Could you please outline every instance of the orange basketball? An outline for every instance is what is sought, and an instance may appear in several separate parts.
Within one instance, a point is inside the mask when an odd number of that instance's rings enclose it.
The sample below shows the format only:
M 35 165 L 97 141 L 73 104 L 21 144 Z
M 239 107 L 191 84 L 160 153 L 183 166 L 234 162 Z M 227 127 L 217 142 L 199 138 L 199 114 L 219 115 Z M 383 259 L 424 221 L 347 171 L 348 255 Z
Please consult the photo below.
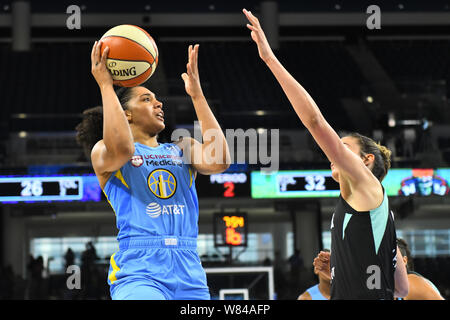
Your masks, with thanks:
M 130 87 L 137 86 L 147 81 L 153 75 L 158 63 L 158 49 L 154 40 L 144 29 L 133 25 L 119 25 L 108 30 L 101 38 L 102 43 L 101 52 L 103 53 L 104 47 L 109 46 L 109 52 L 106 64 L 113 78 L 115 85 L 126 87 Z

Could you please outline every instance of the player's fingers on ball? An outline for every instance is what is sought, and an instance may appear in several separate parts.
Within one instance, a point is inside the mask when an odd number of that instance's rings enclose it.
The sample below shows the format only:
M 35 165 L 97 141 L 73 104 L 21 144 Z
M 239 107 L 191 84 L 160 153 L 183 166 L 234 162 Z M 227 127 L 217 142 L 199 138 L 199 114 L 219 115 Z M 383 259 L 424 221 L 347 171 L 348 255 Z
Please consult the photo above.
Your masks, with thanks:
M 102 43 L 100 40 L 97 44 L 95 51 L 95 58 L 99 60 L 96 61 L 100 60 L 101 56 L 100 52 L 101 50 Z
M 107 45 L 104 50 L 101 58 L 101 62 L 106 64 L 107 57 L 109 52 L 109 48 Z
M 94 56 L 97 43 L 97 41 L 95 41 L 92 47 L 91 54 L 91 60 L 94 61 Z

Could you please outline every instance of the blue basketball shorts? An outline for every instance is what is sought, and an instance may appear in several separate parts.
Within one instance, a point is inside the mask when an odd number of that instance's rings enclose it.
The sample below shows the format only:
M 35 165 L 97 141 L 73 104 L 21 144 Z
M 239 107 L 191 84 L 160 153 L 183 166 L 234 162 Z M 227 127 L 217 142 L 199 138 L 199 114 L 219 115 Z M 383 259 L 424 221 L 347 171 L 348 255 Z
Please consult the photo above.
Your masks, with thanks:
M 119 241 L 119 250 L 111 256 L 108 278 L 112 300 L 210 300 L 210 295 L 207 284 L 206 275 L 197 252 L 197 238 L 166 236 L 129 238 Z

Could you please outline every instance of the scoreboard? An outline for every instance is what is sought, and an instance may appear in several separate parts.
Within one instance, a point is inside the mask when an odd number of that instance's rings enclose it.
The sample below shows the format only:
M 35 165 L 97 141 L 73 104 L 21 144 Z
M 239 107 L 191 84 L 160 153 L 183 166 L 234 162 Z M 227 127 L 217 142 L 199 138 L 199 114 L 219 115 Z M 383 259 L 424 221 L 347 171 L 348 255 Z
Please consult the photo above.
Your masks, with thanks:
M 332 179 L 331 170 L 292 170 L 267 173 L 257 171 L 246 171 L 228 172 L 210 175 L 198 175 L 195 181 L 198 197 L 221 199 L 248 198 L 260 199 L 338 197 L 340 193 L 339 184 Z M 14 176 L 0 176 L 0 203 L 39 202 L 66 201 L 97 202 L 102 201 L 104 197 L 96 176 L 92 174 L 84 175 L 36 175 Z M 388 196 L 418 196 L 425 197 L 432 196 L 445 197 L 450 195 L 450 168 L 420 169 L 390 169 L 382 183 Z
M 251 172 L 251 194 L 252 198 L 305 198 L 328 197 L 338 197 L 340 192 L 338 183 L 334 181 L 331 175 L 331 170 L 305 170 L 301 171 L 280 171 L 270 174 L 265 174 L 258 171 Z
M 83 176 L 0 176 L 0 202 L 5 203 L 30 202 L 69 201 L 101 201 L 102 197 L 102 191 L 95 175 L 87 175 Z
M 205 197 L 206 198 L 240 198 L 245 197 L 250 198 L 250 176 L 248 172 L 225 172 L 225 173 L 206 175 L 197 175 L 196 182 L 195 182 L 198 195 L 199 198 Z
M 450 168 L 425 169 L 391 169 L 383 182 L 388 194 L 388 195 L 403 196 L 419 196 L 423 197 L 434 196 L 439 196 L 441 197 L 449 195 L 450 187 Z
M 296 171 L 280 171 L 269 174 L 265 174 L 255 170 L 251 174 L 251 196 L 256 199 L 261 198 L 306 198 L 329 197 L 338 197 L 340 193 L 339 184 L 332 179 L 331 170 L 300 170 Z M 423 197 L 432 196 L 448 197 L 450 190 L 450 168 L 439 168 L 435 169 L 390 169 L 382 183 L 388 196 L 419 196 Z

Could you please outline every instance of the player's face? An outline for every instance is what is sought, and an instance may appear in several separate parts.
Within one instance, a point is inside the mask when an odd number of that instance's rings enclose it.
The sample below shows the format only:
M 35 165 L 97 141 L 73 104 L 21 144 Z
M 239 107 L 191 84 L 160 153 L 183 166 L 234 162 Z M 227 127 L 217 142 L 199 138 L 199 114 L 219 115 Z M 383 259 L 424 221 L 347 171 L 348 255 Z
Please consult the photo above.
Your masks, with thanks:
M 157 100 L 155 94 L 145 87 L 135 87 L 133 90 L 133 97 L 128 104 L 130 107 L 131 115 L 128 116 L 128 120 L 135 125 L 143 129 L 144 132 L 150 133 L 150 135 L 155 135 L 162 131 L 165 127 L 164 120 L 163 103 Z
M 349 149 L 356 154 L 360 156 L 360 154 L 361 150 L 358 142 L 356 138 L 350 137 L 345 137 L 341 138 L 341 140 L 348 149 Z M 332 162 L 330 165 L 332 172 L 332 178 L 337 182 L 339 182 L 339 170 Z

